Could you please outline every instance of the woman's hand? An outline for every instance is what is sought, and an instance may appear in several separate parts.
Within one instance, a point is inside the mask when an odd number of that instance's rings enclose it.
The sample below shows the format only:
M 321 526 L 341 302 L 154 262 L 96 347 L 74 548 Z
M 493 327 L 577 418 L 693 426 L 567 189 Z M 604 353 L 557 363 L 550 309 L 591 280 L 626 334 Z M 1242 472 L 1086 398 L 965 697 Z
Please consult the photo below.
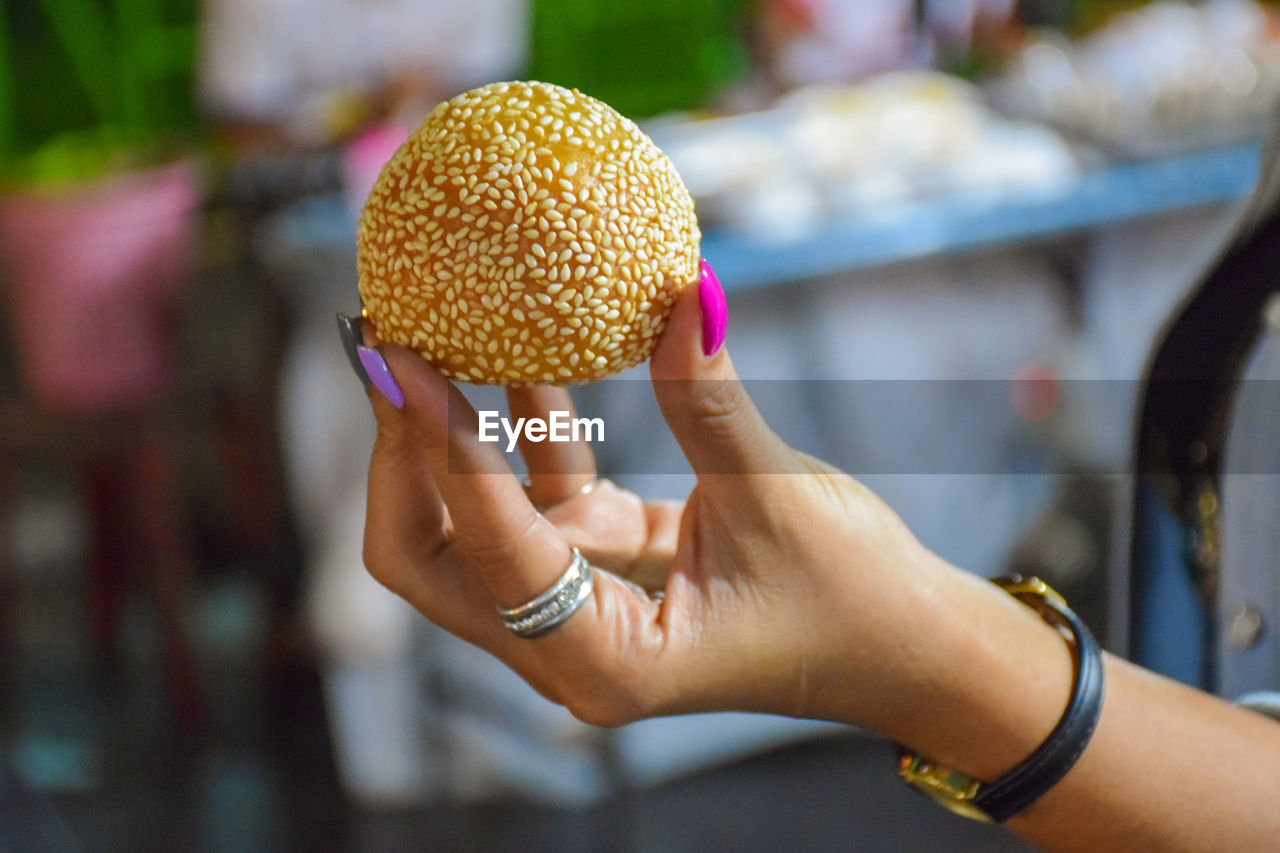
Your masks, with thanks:
M 530 444 L 521 448 L 533 474 L 526 495 L 496 445 L 477 442 L 477 416 L 460 393 L 414 353 L 391 346 L 360 350 L 359 362 L 385 393 L 369 392 L 379 426 L 371 467 L 364 557 L 370 573 L 438 624 L 495 654 L 542 692 L 588 722 L 613 725 L 660 714 L 718 710 L 755 710 L 866 725 L 946 766 L 986 781 L 1008 772 L 1039 746 L 1063 712 L 1072 678 L 1071 656 L 1059 633 L 994 586 L 953 568 L 921 546 L 891 511 L 853 479 L 789 447 L 768 429 L 737 381 L 726 351 L 702 354 L 698 300 L 688 292 L 678 302 L 650 365 L 656 397 L 698 479 L 686 502 L 647 504 L 603 481 L 592 488 L 595 466 L 585 445 Z M 1083 756 L 1063 780 L 1008 825 L 1040 846 L 1054 850 L 1263 849 L 1280 833 L 1273 799 L 1280 766 L 1280 736 L 1273 722 L 1108 657 L 1106 699 L 1098 729 Z M 519 606 L 551 586 L 567 567 L 572 544 L 598 567 L 594 594 L 564 624 L 536 639 L 521 639 L 506 628 L 495 608 Z M 572 408 L 562 388 L 513 389 L 509 401 L 516 416 Z
M 594 485 L 594 464 L 588 444 L 525 443 L 521 448 L 532 476 L 523 489 L 495 444 L 477 442 L 477 415 L 460 393 L 420 357 L 396 346 L 378 348 L 404 399 L 399 408 L 376 390 L 369 392 L 380 427 L 371 466 L 364 560 L 371 574 L 433 621 L 501 658 L 542 693 L 588 722 L 612 725 L 659 714 L 732 709 L 840 719 L 877 726 L 892 710 L 903 673 L 898 664 L 936 563 L 885 505 L 853 479 L 785 445 L 764 423 L 736 378 L 726 350 L 703 354 L 699 298 L 687 291 L 676 306 L 650 367 L 661 410 L 699 479 L 686 502 L 646 503 L 604 480 Z M 512 635 L 494 609 L 525 603 L 554 583 L 568 564 L 572 544 L 598 569 L 594 596 L 562 626 L 533 641 Z M 536 416 L 572 407 L 565 389 L 533 386 L 508 392 L 513 416 Z

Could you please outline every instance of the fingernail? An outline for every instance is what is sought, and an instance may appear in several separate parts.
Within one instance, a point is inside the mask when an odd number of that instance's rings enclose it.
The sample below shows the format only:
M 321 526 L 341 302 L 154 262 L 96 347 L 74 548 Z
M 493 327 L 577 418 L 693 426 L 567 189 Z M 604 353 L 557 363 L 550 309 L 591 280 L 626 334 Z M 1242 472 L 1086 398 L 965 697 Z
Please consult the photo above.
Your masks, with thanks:
M 715 273 L 708 262 L 704 258 L 701 262 L 701 275 L 699 289 L 700 306 L 702 315 L 702 340 L 704 355 L 709 357 L 717 353 L 723 344 L 726 335 L 728 323 L 727 301 L 722 287 Z
M 356 319 L 342 313 L 337 313 L 337 324 L 344 351 L 352 368 L 363 385 L 367 387 L 371 384 L 369 376 L 361 362 L 357 351 L 364 341 L 359 328 Z
M 357 347 L 358 358 L 370 380 L 371 384 L 390 402 L 398 409 L 404 408 L 404 397 L 402 392 L 391 373 L 389 367 L 383 357 L 377 350 L 362 345 Z

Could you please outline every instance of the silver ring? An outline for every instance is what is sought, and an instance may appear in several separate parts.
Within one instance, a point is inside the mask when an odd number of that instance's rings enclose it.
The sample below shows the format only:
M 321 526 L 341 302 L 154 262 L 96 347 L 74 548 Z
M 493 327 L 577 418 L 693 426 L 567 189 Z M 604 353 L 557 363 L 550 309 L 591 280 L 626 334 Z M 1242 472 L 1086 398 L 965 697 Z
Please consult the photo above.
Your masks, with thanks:
M 591 595 L 594 587 L 592 568 L 576 547 L 572 547 L 570 565 L 561 576 L 545 591 L 527 603 L 512 609 L 496 608 L 506 627 L 519 637 L 529 639 L 546 634 L 563 623 L 574 614 Z

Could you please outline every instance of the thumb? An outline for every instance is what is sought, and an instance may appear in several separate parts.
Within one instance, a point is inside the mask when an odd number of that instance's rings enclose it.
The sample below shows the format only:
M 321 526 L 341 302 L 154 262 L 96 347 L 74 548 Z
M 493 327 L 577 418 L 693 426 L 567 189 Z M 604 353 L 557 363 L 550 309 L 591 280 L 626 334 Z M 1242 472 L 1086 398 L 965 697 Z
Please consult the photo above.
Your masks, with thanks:
M 793 466 L 792 452 L 764 421 L 737 376 L 723 342 L 727 324 L 727 306 L 722 287 L 707 261 L 703 260 L 699 287 L 688 287 L 679 295 L 649 365 L 655 396 L 664 417 L 697 475 L 783 473 Z

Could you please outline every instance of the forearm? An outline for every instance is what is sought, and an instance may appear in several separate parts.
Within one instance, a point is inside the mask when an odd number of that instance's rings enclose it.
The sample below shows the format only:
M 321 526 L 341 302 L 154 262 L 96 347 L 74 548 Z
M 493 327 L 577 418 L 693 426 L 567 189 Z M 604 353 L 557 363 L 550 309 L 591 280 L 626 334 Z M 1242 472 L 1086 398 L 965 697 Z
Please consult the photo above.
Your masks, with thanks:
M 1035 804 L 1008 822 L 1009 828 L 1048 850 L 1265 850 L 1280 844 L 1280 724 L 1116 659 L 1106 657 L 1106 697 L 1096 733 L 1074 769 Z M 1045 739 L 1065 708 L 1072 678 L 1071 654 L 1062 637 L 1031 610 L 988 583 L 926 557 L 910 594 L 919 612 L 910 640 L 915 646 L 896 662 L 906 670 L 898 690 L 870 722 L 878 730 L 930 759 L 981 780 L 993 780 L 1017 765 Z
M 1280 726 L 1274 721 L 1156 675 L 1121 660 L 1107 658 L 1107 695 L 1097 732 L 1075 768 L 1034 806 L 1008 823 L 1011 829 L 1049 850 L 1264 850 L 1280 846 Z

